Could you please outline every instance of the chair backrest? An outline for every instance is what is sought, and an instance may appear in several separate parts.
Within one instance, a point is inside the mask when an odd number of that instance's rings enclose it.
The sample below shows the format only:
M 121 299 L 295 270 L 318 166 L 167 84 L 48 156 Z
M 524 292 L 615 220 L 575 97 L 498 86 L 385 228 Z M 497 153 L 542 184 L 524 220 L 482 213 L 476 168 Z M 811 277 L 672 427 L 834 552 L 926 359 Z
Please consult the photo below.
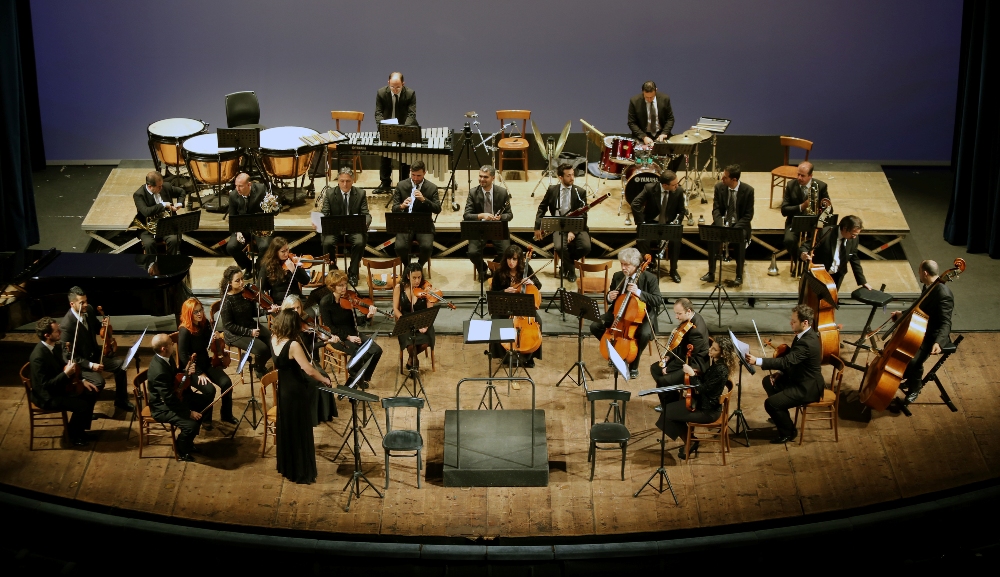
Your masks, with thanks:
M 142 370 L 136 374 L 132 381 L 133 389 L 133 395 L 136 399 L 137 402 L 135 410 L 136 415 L 142 414 L 143 407 L 148 404 L 148 398 L 146 388 L 148 374 L 147 370 Z
M 420 432 L 420 413 L 425 403 L 424 398 L 412 397 L 388 397 L 381 399 L 381 404 L 386 414 L 386 432 L 391 431 L 391 422 L 389 409 L 403 407 L 416 408 L 416 431 Z
M 595 424 L 596 412 L 595 407 L 597 401 L 601 401 L 606 400 L 610 402 L 620 402 L 620 410 L 621 420 L 616 422 L 623 424 L 625 423 L 626 406 L 631 396 L 631 392 L 626 390 L 592 390 L 587 392 L 587 398 L 591 405 L 591 425 Z
M 29 402 L 33 402 L 31 393 L 32 389 L 31 381 L 30 376 L 30 363 L 26 363 L 20 368 L 19 374 L 26 392 L 27 398 Z
M 833 372 L 831 376 L 830 388 L 834 394 L 836 399 L 839 395 L 843 376 L 846 366 L 845 362 L 838 356 L 831 356 L 827 358 L 833 367 Z
M 174 346 L 174 361 L 175 365 L 182 369 L 179 362 L 179 349 L 178 345 L 179 341 L 179 332 L 175 331 L 169 335 L 172 342 Z
M 502 128 L 506 120 L 521 120 L 517 134 L 521 137 L 525 137 L 527 130 L 527 124 L 530 119 L 531 114 L 531 110 L 498 110 L 496 114 Z M 501 131 L 500 139 L 504 138 L 508 133 L 505 131 Z M 516 134 L 512 130 L 509 134 Z
M 402 270 L 401 259 L 397 257 L 390 260 L 376 260 L 367 258 L 363 258 L 362 263 L 366 267 L 368 278 L 369 298 L 374 298 L 374 291 L 391 291 L 399 280 Z M 391 269 L 391 276 L 387 281 L 385 286 L 375 286 L 374 281 L 372 270 L 382 270 Z
M 586 263 L 577 261 L 574 264 L 580 274 L 577 280 L 578 293 L 582 294 L 591 293 L 603 293 L 605 298 L 610 289 L 610 271 L 614 261 L 609 261 L 602 263 Z M 604 278 L 603 290 L 599 291 L 586 288 L 584 280 L 586 273 L 596 273 L 603 272 Z M 602 300 L 606 303 L 606 298 Z
M 277 370 L 272 370 L 263 376 L 260 381 L 260 388 L 263 411 L 266 414 L 268 410 L 268 401 L 267 396 L 268 392 L 268 388 L 271 388 L 271 396 L 272 394 L 271 406 L 276 407 L 278 403 L 278 393 L 277 389 L 278 381 L 278 374 Z
M 335 122 L 336 129 L 339 133 L 341 131 L 340 122 L 342 120 L 352 120 L 357 121 L 357 127 L 356 132 L 361 132 L 361 123 L 363 120 L 365 113 L 358 111 L 331 111 L 331 117 Z
M 785 136 L 781 136 L 780 141 L 781 145 L 784 149 L 784 165 L 790 165 L 790 148 L 793 147 L 801 149 L 805 151 L 805 160 L 808 161 L 811 150 L 813 146 L 813 142 L 811 141 L 794 137 Z
M 258 100 L 254 91 L 245 91 L 241 92 L 237 92 L 226 95 L 225 102 L 227 124 L 229 128 L 250 124 L 258 124 L 260 119 L 260 110 Z

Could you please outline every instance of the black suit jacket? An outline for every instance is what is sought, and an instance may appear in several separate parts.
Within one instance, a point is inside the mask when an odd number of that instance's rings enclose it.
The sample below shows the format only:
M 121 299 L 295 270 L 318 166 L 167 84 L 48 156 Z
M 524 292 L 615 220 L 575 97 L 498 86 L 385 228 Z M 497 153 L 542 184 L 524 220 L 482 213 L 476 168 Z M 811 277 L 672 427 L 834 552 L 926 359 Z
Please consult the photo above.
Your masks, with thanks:
M 661 212 L 662 185 L 657 181 L 646 185 L 630 204 L 637 226 L 643 224 L 655 224 Z M 665 223 L 668 224 L 684 214 L 684 205 L 683 190 L 679 187 L 675 190 L 668 193 L 667 202 L 665 206 Z
M 534 230 L 541 230 L 541 221 L 547 211 L 553 216 L 559 216 L 559 206 L 561 185 L 557 184 L 548 187 L 544 196 L 538 207 L 534 224 Z M 584 190 L 572 184 L 572 189 L 570 195 L 570 211 L 581 208 L 586 205 L 586 194 Z M 586 231 L 587 223 L 587 213 L 585 212 L 582 216 L 584 220 L 584 226 Z
M 142 184 L 133 194 L 133 200 L 137 210 L 136 218 L 143 222 L 149 217 L 157 215 L 167 210 L 162 204 L 155 202 L 153 195 L 146 190 L 146 186 Z M 161 200 L 176 203 L 181 201 L 184 197 L 184 190 L 164 182 L 161 192 Z
M 659 282 L 656 275 L 647 270 L 642 272 L 639 276 L 636 283 L 641 292 L 639 299 L 647 305 L 646 319 L 651 319 L 654 331 L 658 331 L 658 324 L 654 309 L 658 309 L 662 304 L 662 297 L 659 287 Z M 618 271 L 613 276 L 611 280 L 611 290 L 616 290 L 620 287 L 624 290 L 621 286 L 625 277 L 623 271 Z M 612 318 L 616 311 L 613 309 L 614 301 L 608 303 L 608 313 Z
M 785 226 L 786 230 L 791 227 L 792 223 L 793 217 L 805 215 L 800 208 L 801 204 L 806 201 L 808 194 L 808 190 L 803 188 L 798 181 L 793 179 L 789 181 L 784 190 L 781 208 L 781 214 L 786 217 Z M 829 199 L 828 188 L 826 183 L 814 178 L 811 183 L 810 187 L 815 186 L 817 191 L 816 209 L 819 213 L 819 204 L 822 199 Z
M 840 262 L 837 273 L 830 274 L 839 289 L 846 274 L 848 261 L 850 262 L 856 282 L 860 286 L 866 284 L 866 279 L 864 275 L 858 251 L 859 239 L 847 239 L 844 252 L 840 255 Z M 813 257 L 813 263 L 822 264 L 829 272 L 837 245 L 841 238 L 839 226 L 831 226 L 820 232 Z M 800 253 L 808 253 L 812 248 L 810 240 L 806 240 L 800 247 Z
M 61 344 L 70 343 L 70 349 L 75 351 L 73 361 L 83 364 L 83 370 L 89 370 L 87 363 L 92 362 L 97 363 L 100 359 L 101 346 L 96 342 L 101 326 L 101 322 L 93 306 L 88 304 L 85 310 L 86 316 L 86 322 L 81 324 L 73 313 L 72 309 L 68 310 L 59 323 L 62 332 Z M 73 344 L 74 334 L 77 340 L 74 350 Z M 79 331 L 76 330 L 79 323 Z
M 698 371 L 701 375 L 705 374 L 711 364 L 709 356 L 709 332 L 707 328 L 707 323 L 700 314 L 695 313 L 692 322 L 696 327 L 686 332 L 679 346 L 673 350 L 680 358 L 685 358 L 688 344 L 694 345 L 694 349 L 691 358 L 690 366 Z M 667 371 L 680 370 L 684 363 L 668 353 Z
M 324 216 L 339 216 L 344 215 L 344 211 L 343 194 L 338 185 L 330 189 L 324 195 L 321 211 Z M 364 215 L 366 219 L 366 227 L 370 226 L 372 219 L 367 202 L 366 194 L 356 187 L 352 187 L 348 199 L 348 211 L 350 215 Z M 324 234 L 337 234 L 337 231 L 324 231 Z
M 397 100 L 395 117 L 399 124 L 415 125 L 418 124 L 416 118 L 416 100 L 415 91 L 410 88 L 403 86 Z M 388 86 L 384 86 L 377 91 L 375 107 L 375 119 L 377 123 L 381 123 L 385 119 L 390 118 L 392 114 L 392 93 Z
M 169 363 L 155 354 L 149 364 L 147 376 L 147 387 L 149 395 L 149 404 L 152 417 L 158 421 L 163 421 L 175 414 L 183 418 L 190 418 L 190 410 L 173 392 L 175 376 L 178 372 L 171 359 Z
M 32 392 L 32 402 L 44 409 L 52 408 L 51 402 L 55 397 L 64 396 L 70 378 L 62 371 L 66 363 L 63 353 L 61 343 L 57 344 L 51 353 L 45 344 L 38 342 L 32 351 L 29 358 Z
M 822 346 L 818 333 L 811 327 L 802 337 L 794 340 L 790 350 L 786 355 L 776 358 L 763 358 L 761 367 L 765 370 L 774 370 L 782 372 L 785 380 L 783 390 L 790 390 L 797 392 L 806 403 L 820 400 L 825 386 L 821 370 L 822 352 Z
M 463 218 L 463 220 L 470 221 L 478 221 L 477 215 L 485 212 L 485 198 L 482 186 L 478 186 L 469 193 L 467 198 Z M 500 209 L 510 198 L 508 191 L 504 188 L 494 183 L 493 188 L 493 209 L 494 213 Z M 500 215 L 502 221 L 510 221 L 513 217 L 511 207 L 508 205 Z
M 425 201 L 414 201 L 413 213 L 419 213 L 426 212 L 437 214 L 442 211 L 438 188 L 434 183 L 425 178 L 422 182 L 420 190 Z M 406 198 L 410 197 L 413 187 L 412 179 L 406 179 L 398 183 L 394 191 L 391 203 L 392 212 L 400 213 L 407 211 L 399 206 Z
M 630 100 L 628 114 L 628 125 L 633 137 L 641 141 L 647 134 L 646 129 L 648 120 L 647 105 L 641 92 Z M 674 118 L 668 95 L 657 91 L 655 97 L 655 102 L 660 129 L 657 133 L 649 136 L 654 139 L 661 135 L 670 136 L 674 122 Z
M 261 205 L 267 190 L 264 184 L 257 182 L 250 182 L 251 190 L 246 200 L 235 189 L 229 194 L 228 215 L 236 215 L 259 214 L 263 213 Z
M 746 240 L 749 240 L 752 230 L 751 223 L 754 213 L 754 190 L 752 186 L 740 181 L 737 188 L 736 203 L 736 221 L 734 226 L 745 229 L 746 233 Z M 720 182 L 715 185 L 713 207 L 713 223 L 721 225 L 728 207 L 729 189 L 724 183 Z
M 952 315 L 954 307 L 954 299 L 952 291 L 946 284 L 940 284 L 932 288 L 920 306 L 921 310 L 928 316 L 928 320 L 923 344 L 929 348 L 935 342 L 943 347 L 950 343 L 950 338 Z

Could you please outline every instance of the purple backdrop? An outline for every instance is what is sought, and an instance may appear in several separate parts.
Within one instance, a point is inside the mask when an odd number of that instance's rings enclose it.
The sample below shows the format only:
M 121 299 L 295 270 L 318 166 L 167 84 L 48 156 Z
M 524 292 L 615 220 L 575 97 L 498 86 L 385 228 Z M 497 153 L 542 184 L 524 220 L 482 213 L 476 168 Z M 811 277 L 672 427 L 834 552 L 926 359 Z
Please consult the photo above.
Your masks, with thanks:
M 555 3 L 519 0 L 489 2 L 439 1 L 177 0 L 166 2 L 31 0 L 46 157 L 53 160 L 147 158 L 145 127 L 156 120 L 177 116 L 203 119 L 214 129 L 225 125 L 224 94 L 240 90 L 256 90 L 262 108 L 261 123 L 268 126 L 299 125 L 324 130 L 332 127 L 331 109 L 363 110 L 366 130 L 373 129 L 374 94 L 392 70 L 401 70 L 418 96 L 418 119 L 422 125 L 460 128 L 465 110 L 478 110 L 485 130 L 496 130 L 495 109 L 528 108 L 542 132 L 558 132 L 568 119 L 579 132 L 581 117 L 606 132 L 626 132 L 627 102 L 649 78 L 671 96 L 678 128 L 688 127 L 701 115 L 730 118 L 732 134 L 790 134 L 814 140 L 817 159 L 950 160 L 954 119 L 962 1 L 908 0 L 755 1 L 645 2 L 630 0 L 583 0 Z

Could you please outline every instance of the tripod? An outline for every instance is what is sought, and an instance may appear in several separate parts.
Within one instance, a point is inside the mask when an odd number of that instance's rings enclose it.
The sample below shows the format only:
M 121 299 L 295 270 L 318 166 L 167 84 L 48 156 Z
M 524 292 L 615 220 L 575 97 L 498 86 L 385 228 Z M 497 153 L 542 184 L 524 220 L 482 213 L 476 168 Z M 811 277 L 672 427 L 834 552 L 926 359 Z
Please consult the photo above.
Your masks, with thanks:
M 460 207 L 455 199 L 456 191 L 456 171 L 463 155 L 467 158 L 467 182 L 468 190 L 471 191 L 471 164 L 472 156 L 475 155 L 477 167 L 482 165 L 475 147 L 472 142 L 472 132 L 470 122 L 465 122 L 463 129 L 463 145 L 455 159 L 452 165 L 452 173 L 448 182 L 445 188 L 446 192 L 450 187 L 452 206 L 453 211 L 458 211 Z
M 637 498 L 647 486 L 661 494 L 665 491 L 663 485 L 665 480 L 676 506 L 679 504 L 677 497 L 665 468 L 665 431 L 661 430 L 661 437 L 659 441 L 660 447 L 660 465 L 649 478 L 635 493 L 632 497 Z M 655 486 L 652 481 L 659 476 L 659 487 Z
M 239 420 L 230 437 L 234 438 L 240 426 L 244 420 L 256 430 L 263 419 L 264 413 L 259 400 L 255 397 L 254 382 L 254 369 L 250 368 L 250 388 L 251 396 Z M 238 372 L 241 376 L 242 381 L 242 373 L 251 354 L 253 344 L 252 340 L 238 366 Z M 247 417 L 247 410 L 251 410 L 251 418 Z M 260 412 L 259 418 L 258 411 Z
M 583 386 L 584 390 L 588 392 L 587 381 L 587 376 L 594 380 L 593 375 L 589 373 L 585 363 L 582 359 L 583 327 L 584 319 L 594 321 L 601 319 L 597 301 L 579 293 L 565 291 L 562 296 L 561 307 L 564 313 L 568 310 L 570 314 L 579 317 L 578 332 L 578 359 L 566 372 L 556 384 L 557 388 L 567 378 L 578 386 Z M 575 379 L 572 375 L 575 368 L 577 375 Z
M 338 387 L 338 390 L 328 389 L 349 398 L 352 409 L 352 422 L 354 453 L 354 470 L 351 478 L 341 491 L 351 489 L 345 511 L 349 512 L 351 502 L 355 496 L 360 498 L 362 491 L 370 487 L 382 499 L 382 493 L 369 481 L 363 472 L 361 466 L 360 447 L 358 434 L 359 430 L 357 405 L 358 401 L 370 402 L 380 400 L 375 395 L 344 387 Z M 366 486 L 362 488 L 362 480 Z
M 744 358 L 740 356 L 740 368 L 737 386 L 737 407 L 734 412 L 730 415 L 729 420 L 736 419 L 736 424 L 732 431 L 737 437 L 742 434 L 746 443 L 745 447 L 749 447 L 749 434 L 750 428 L 741 407 L 742 389 L 742 377 L 744 366 L 752 376 L 755 372 L 755 369 L 746 363 Z M 731 331 L 730 336 L 734 343 L 737 342 Z

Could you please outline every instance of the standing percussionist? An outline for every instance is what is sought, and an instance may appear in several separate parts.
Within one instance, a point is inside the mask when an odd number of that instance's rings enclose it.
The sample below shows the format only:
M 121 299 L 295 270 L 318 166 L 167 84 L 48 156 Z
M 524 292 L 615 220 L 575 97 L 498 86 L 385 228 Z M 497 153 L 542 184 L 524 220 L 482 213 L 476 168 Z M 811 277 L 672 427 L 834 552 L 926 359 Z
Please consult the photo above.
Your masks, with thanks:
M 210 384 L 203 385 L 198 382 L 196 365 L 192 365 L 188 374 L 189 388 L 178 390 L 175 377 L 180 371 L 174 364 L 174 345 L 169 335 L 161 333 L 154 336 L 151 344 L 155 354 L 150 362 L 148 370 L 148 380 L 149 404 L 151 415 L 157 422 L 174 424 L 180 432 L 175 442 L 179 461 L 195 461 L 190 453 L 195 452 L 194 441 L 200 430 L 202 414 L 214 399 L 216 389 Z
M 424 213 L 437 214 L 441 212 L 441 203 L 439 199 L 438 187 L 432 182 L 425 179 L 426 167 L 424 161 L 418 160 L 410 168 L 410 178 L 406 180 L 401 180 L 397 186 L 391 203 L 393 212 L 402 213 Z M 396 235 L 395 246 L 396 255 L 401 259 L 404 269 L 410 262 L 411 243 L 415 236 L 419 246 L 418 251 L 418 263 L 422 268 L 429 259 L 433 251 L 434 233 L 432 220 L 432 233 L 400 233 Z
M 255 214 L 263 214 L 262 202 L 266 193 L 266 188 L 263 184 L 251 181 L 247 173 L 239 173 L 234 182 L 234 191 L 229 195 L 228 216 Z M 253 278 L 252 261 L 245 252 L 245 246 L 248 241 L 254 242 L 258 255 L 263 255 L 269 244 L 270 236 L 253 236 L 251 230 L 234 232 L 227 243 L 225 250 L 243 270 L 246 277 Z
M 321 211 L 324 216 L 335 216 L 364 215 L 366 232 L 360 233 L 349 233 L 348 238 L 351 248 L 351 259 L 348 272 L 349 281 L 352 286 L 357 286 L 358 280 L 360 263 L 367 240 L 367 229 L 371 224 L 372 219 L 367 202 L 366 194 L 354 186 L 354 173 L 350 168 L 342 167 L 339 172 L 338 179 L 338 187 L 330 190 L 324 195 Z M 343 231 L 328 231 L 324 230 L 322 236 L 322 246 L 325 254 L 336 255 L 336 244 L 343 235 Z
M 655 311 L 659 309 L 662 299 L 656 275 L 648 271 L 644 271 L 634 278 L 642 261 L 639 251 L 634 248 L 626 248 L 619 252 L 620 271 L 615 273 L 611 281 L 612 290 L 607 295 L 607 311 L 600 319 L 591 324 L 591 333 L 600 340 L 607 329 L 612 326 L 616 313 L 614 304 L 619 295 L 627 291 L 645 303 L 647 312 L 636 332 L 636 339 L 638 350 L 636 357 L 630 364 L 630 378 L 637 378 L 639 374 L 638 368 L 642 353 L 653 337 L 653 329 L 657 328 Z M 631 279 L 626 286 L 624 282 L 626 278 Z M 654 323 L 651 329 L 650 322 Z
M 72 360 L 67 361 L 64 356 L 60 325 L 52 317 L 45 317 L 36 322 L 36 335 L 40 340 L 31 353 L 29 359 L 31 379 L 31 402 L 44 410 L 64 410 L 72 413 L 67 426 L 67 433 L 70 443 L 74 446 L 85 446 L 88 442 L 86 431 L 91 427 L 94 406 L 97 400 L 98 388 L 86 379 L 82 380 L 83 390 L 78 392 L 70 392 L 71 376 L 75 373 L 76 365 Z
M 713 225 L 738 228 L 744 231 L 743 241 L 736 243 L 737 260 L 735 285 L 740 286 L 742 282 L 746 249 L 752 233 L 751 223 L 754 213 L 754 189 L 750 185 L 740 182 L 741 171 L 739 165 L 726 166 L 720 183 L 715 185 L 713 208 Z M 715 282 L 716 257 L 720 248 L 718 242 L 708 242 L 709 271 L 700 279 L 704 282 Z
M 954 305 L 954 295 L 946 283 L 935 284 L 940 274 L 938 264 L 932 260 L 925 260 L 920 264 L 919 271 L 920 281 L 924 285 L 923 292 L 929 291 L 919 308 L 927 315 L 928 319 L 923 340 L 917 353 L 908 364 L 903 374 L 903 381 L 899 387 L 907 392 L 907 401 L 912 403 L 916 400 L 923 386 L 924 364 L 929 355 L 938 355 L 942 353 L 942 347 L 951 343 L 950 335 Z M 902 313 L 896 310 L 892 315 L 893 320 L 897 320 Z
M 164 182 L 162 175 L 154 170 L 146 174 L 146 183 L 133 193 L 133 199 L 137 212 L 133 225 L 139 223 L 147 227 L 163 216 L 173 215 L 182 205 L 180 201 L 184 196 L 184 190 Z M 142 228 L 139 234 L 143 248 L 145 254 L 155 254 L 155 236 L 146 228 Z M 180 235 L 169 235 L 163 238 L 166 244 L 167 254 L 173 255 L 178 254 L 181 240 Z
M 778 435 L 771 443 L 780 444 L 793 440 L 796 436 L 795 425 L 789 414 L 789 409 L 821 400 L 823 395 L 824 383 L 821 370 L 822 350 L 821 340 L 813 327 L 814 311 L 807 305 L 801 304 L 792 309 L 790 325 L 796 335 L 788 353 L 776 358 L 757 358 L 748 352 L 745 357 L 747 362 L 778 373 L 764 376 L 762 384 L 768 396 L 764 404 L 765 409 L 777 427 Z
M 534 225 L 534 238 L 539 241 L 544 236 L 540 226 L 547 210 L 552 216 L 564 216 L 568 213 L 586 206 L 586 192 L 574 185 L 574 169 L 569 163 L 561 163 L 557 169 L 559 183 L 549 187 L 538 207 Z M 554 249 L 562 260 L 562 269 L 559 273 L 570 282 L 576 282 L 574 261 L 588 255 L 591 249 L 591 241 L 587 226 L 587 213 L 582 214 L 584 229 L 578 233 L 569 232 L 565 233 L 555 232 L 553 237 Z
M 781 207 L 781 214 L 786 217 L 785 224 L 784 245 L 789 254 L 795 254 L 799 242 L 798 234 L 792 232 L 792 221 L 795 216 L 815 215 L 819 213 L 822 199 L 829 200 L 828 188 L 826 183 L 813 178 L 813 164 L 806 161 L 798 165 L 796 179 L 789 181 L 784 190 Z
M 631 208 L 637 227 L 643 224 L 672 224 L 681 220 L 686 214 L 684 199 L 684 191 L 679 188 L 679 179 L 674 171 L 668 169 L 661 172 L 657 182 L 647 184 L 631 203 Z M 669 242 L 669 253 L 670 269 L 669 276 L 674 283 L 681 283 L 681 278 L 677 271 L 677 264 L 680 254 L 681 242 Z M 638 239 L 635 247 L 643 254 L 650 254 L 654 248 L 659 252 L 660 248 L 651 246 L 651 241 L 644 239 Z
M 642 93 L 635 96 L 630 100 L 628 114 L 628 125 L 633 137 L 647 145 L 651 145 L 655 141 L 665 141 L 670 137 L 672 128 L 674 124 L 674 118 L 670 102 L 669 96 L 658 91 L 655 82 L 647 81 L 642 84 Z
M 402 72 L 392 72 L 389 78 L 388 85 L 379 89 L 376 94 L 375 119 L 377 123 L 381 123 L 385 120 L 394 119 L 401 125 L 416 125 L 416 98 L 414 90 L 405 86 Z M 387 192 L 392 188 L 391 184 L 392 162 L 389 157 L 382 157 L 380 172 L 380 188 Z M 400 163 L 399 176 L 399 181 L 402 181 L 408 177 L 410 168 L 407 164 Z
M 814 264 L 822 264 L 830 274 L 839 290 L 847 271 L 847 263 L 850 262 L 857 284 L 871 290 L 871 286 L 866 282 L 858 252 L 859 236 L 863 226 L 862 220 L 858 216 L 849 215 L 842 218 L 838 227 L 827 227 L 819 232 L 812 258 Z M 812 249 L 811 242 L 807 240 L 799 249 L 801 260 L 808 262 L 809 254 Z
M 510 197 L 506 189 L 498 185 L 494 185 L 496 170 L 492 165 L 485 165 L 480 168 L 479 175 L 479 186 L 470 191 L 466 201 L 463 220 L 468 221 L 511 221 L 513 216 L 509 201 Z M 483 258 L 483 241 L 470 240 L 468 244 L 468 258 L 475 266 L 481 279 L 485 279 L 487 275 L 487 268 Z M 493 241 L 497 254 L 494 260 L 497 263 L 510 244 L 509 238 Z

